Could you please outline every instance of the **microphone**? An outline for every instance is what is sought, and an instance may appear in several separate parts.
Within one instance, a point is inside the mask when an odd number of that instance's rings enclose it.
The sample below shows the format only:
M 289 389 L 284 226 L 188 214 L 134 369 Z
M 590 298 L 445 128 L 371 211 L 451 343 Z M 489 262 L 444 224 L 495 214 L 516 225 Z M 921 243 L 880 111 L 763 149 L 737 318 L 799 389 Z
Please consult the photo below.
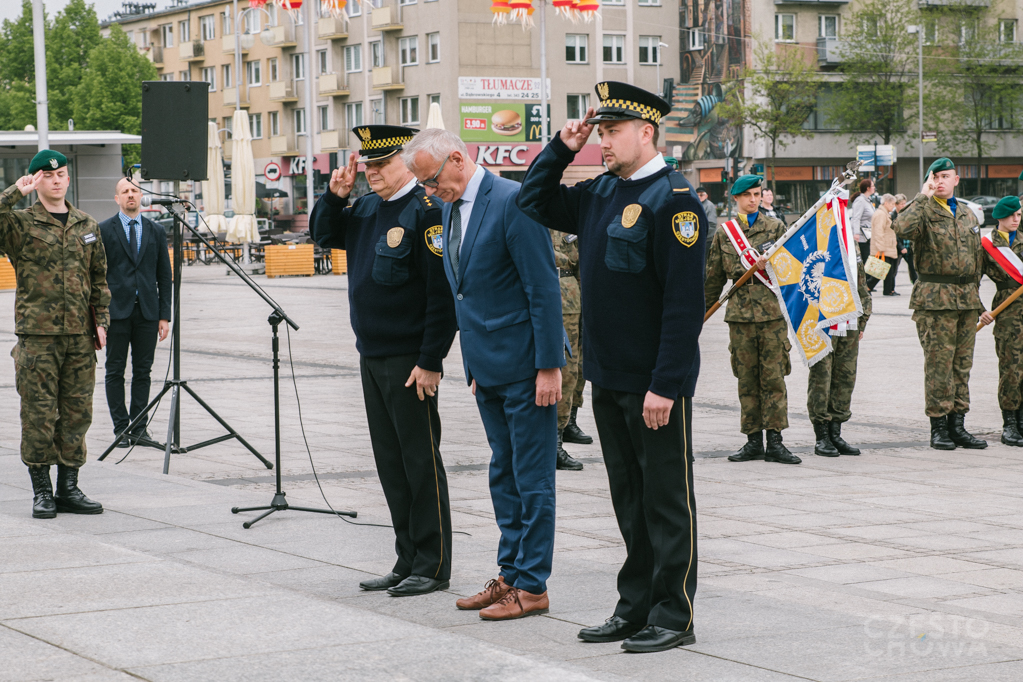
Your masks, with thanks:
M 149 195 L 144 195 L 141 200 L 141 207 L 147 207 L 154 205 L 171 206 L 171 205 L 184 203 L 183 200 L 177 198 L 153 197 Z

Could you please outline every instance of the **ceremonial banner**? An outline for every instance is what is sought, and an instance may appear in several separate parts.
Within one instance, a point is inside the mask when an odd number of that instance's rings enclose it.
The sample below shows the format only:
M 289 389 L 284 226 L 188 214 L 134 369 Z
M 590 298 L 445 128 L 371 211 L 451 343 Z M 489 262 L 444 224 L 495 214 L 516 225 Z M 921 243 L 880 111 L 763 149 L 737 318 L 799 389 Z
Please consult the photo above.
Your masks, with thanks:
M 985 250 L 1000 266 L 1009 275 L 1018 283 L 1023 285 L 1023 263 L 1017 255 L 1012 251 L 1010 247 L 995 247 L 992 241 L 990 235 L 985 235 L 982 239 L 982 245 Z
M 856 268 L 852 267 L 842 233 L 846 229 L 839 200 L 835 192 L 829 192 L 815 213 L 808 215 L 784 235 L 781 245 L 771 250 L 767 267 L 772 280 L 777 284 L 777 292 L 789 329 L 789 334 L 806 364 L 811 367 L 833 350 L 830 335 L 825 329 L 858 318 L 862 313 L 862 306 L 858 296 Z

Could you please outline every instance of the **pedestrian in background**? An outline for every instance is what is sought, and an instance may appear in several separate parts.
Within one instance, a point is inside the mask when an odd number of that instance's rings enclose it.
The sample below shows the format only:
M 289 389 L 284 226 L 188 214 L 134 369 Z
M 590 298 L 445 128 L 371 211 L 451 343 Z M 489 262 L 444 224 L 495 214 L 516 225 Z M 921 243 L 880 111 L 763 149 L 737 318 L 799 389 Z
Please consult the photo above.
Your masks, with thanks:
M 900 258 L 906 262 L 911 282 L 915 284 L 917 277 L 913 256 L 912 244 L 911 240 L 905 239 L 898 239 Z M 893 225 L 897 217 L 905 208 L 908 202 L 906 195 L 901 193 L 895 195 L 895 208 L 890 214 Z
M 707 191 L 702 185 L 696 189 L 696 194 L 707 216 L 708 226 L 708 233 L 706 236 L 706 247 L 708 254 L 712 241 L 713 235 L 717 228 L 717 216 L 715 204 L 709 200 L 709 196 Z M 705 259 L 705 268 L 706 266 L 706 257 Z
M 774 196 L 773 191 L 769 188 L 765 188 L 763 192 L 761 203 L 761 212 L 767 216 L 779 220 L 784 224 L 786 224 L 782 212 L 773 207 Z
M 892 227 L 891 213 L 895 207 L 895 197 L 890 194 L 884 194 L 881 199 L 881 208 L 873 213 L 871 224 L 870 252 L 874 255 L 880 257 L 891 266 L 884 281 L 882 293 L 886 296 L 895 296 L 899 295 L 895 290 L 895 279 L 897 271 L 899 258 L 898 239 Z M 872 292 L 878 280 L 868 275 L 866 281 L 868 289 Z
M 854 233 L 854 238 L 858 245 L 861 253 L 861 258 L 865 264 L 870 255 L 871 220 L 875 211 L 874 205 L 869 198 L 875 191 L 873 179 L 865 178 L 858 184 L 858 190 L 850 198 L 851 222 Z

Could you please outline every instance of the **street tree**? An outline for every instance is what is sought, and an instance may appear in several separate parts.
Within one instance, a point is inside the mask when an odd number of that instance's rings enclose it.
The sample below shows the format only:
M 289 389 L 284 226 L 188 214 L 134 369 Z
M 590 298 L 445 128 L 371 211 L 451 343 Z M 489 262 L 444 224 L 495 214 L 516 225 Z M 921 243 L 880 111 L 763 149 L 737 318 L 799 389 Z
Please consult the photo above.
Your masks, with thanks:
M 73 117 L 75 88 L 81 82 L 88 65 L 89 54 L 102 40 L 97 15 L 92 5 L 86 5 L 85 0 L 70 0 L 67 6 L 55 16 L 46 38 L 48 96 L 49 100 L 49 119 L 51 129 L 66 130 L 68 119 Z
M 5 20 L 0 28 L 0 129 L 10 130 L 21 129 L 36 122 L 32 8 L 29 0 L 22 0 L 22 15 L 16 20 Z

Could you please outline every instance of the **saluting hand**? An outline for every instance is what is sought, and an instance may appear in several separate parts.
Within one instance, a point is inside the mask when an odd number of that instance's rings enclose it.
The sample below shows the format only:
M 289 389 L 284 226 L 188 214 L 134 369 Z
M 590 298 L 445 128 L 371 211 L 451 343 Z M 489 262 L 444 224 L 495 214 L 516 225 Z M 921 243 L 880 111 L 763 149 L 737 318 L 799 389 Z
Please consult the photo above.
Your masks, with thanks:
M 575 152 L 580 151 L 588 139 L 595 125 L 585 123 L 586 121 L 594 116 L 596 111 L 591 106 L 586 112 L 582 119 L 577 121 L 571 120 L 567 122 L 561 132 L 560 137 L 563 143 L 571 150 Z
M 358 162 L 358 155 L 354 153 L 350 154 L 348 163 L 345 167 L 336 169 L 332 172 L 329 186 L 329 190 L 340 198 L 346 198 L 350 195 L 356 179 Z
M 935 188 L 933 182 L 933 172 L 929 172 L 922 187 L 921 193 L 925 194 L 928 198 L 933 197 L 935 192 Z
M 39 170 L 33 175 L 27 175 L 20 178 L 15 182 L 22 194 L 26 196 L 36 189 L 43 177 L 43 171 Z

